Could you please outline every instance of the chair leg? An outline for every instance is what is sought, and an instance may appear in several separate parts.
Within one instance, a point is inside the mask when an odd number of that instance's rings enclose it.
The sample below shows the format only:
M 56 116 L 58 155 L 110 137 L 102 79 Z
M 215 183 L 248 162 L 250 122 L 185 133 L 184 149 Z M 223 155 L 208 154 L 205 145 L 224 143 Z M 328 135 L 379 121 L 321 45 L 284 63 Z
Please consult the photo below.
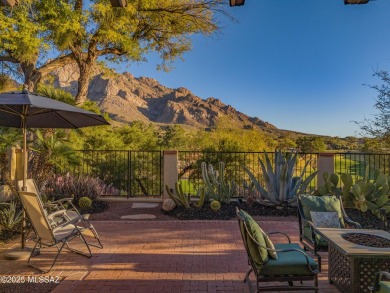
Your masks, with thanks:
M 245 283 L 245 282 L 249 281 L 249 276 L 250 274 L 253 270 L 251 267 L 246 274 L 243 282 Z
M 88 222 L 87 223 L 83 222 L 81 228 L 82 226 L 81 232 L 83 235 L 84 236 L 89 236 L 94 238 L 97 240 L 98 244 L 91 243 L 87 243 L 91 246 L 96 247 L 101 249 L 103 248 L 103 244 L 102 244 L 100 239 L 96 230 L 92 224 Z
M 29 258 L 28 260 L 28 264 L 29 266 L 34 268 L 42 272 L 43 273 L 47 273 L 51 271 L 58 258 L 58 257 L 62 250 L 65 244 L 64 242 L 59 249 L 57 246 L 57 248 L 58 251 L 49 269 L 48 270 L 44 270 L 38 267 L 31 264 L 30 261 L 32 256 L 34 252 L 37 248 L 38 244 L 40 249 L 41 247 L 41 246 L 39 242 L 37 242 L 33 249 L 32 253 L 31 253 Z
M 69 242 L 70 240 L 65 242 L 65 243 L 67 247 L 71 252 L 79 254 L 85 256 L 89 258 L 92 257 L 92 253 L 88 243 L 85 239 L 81 233 L 79 236 L 78 236 L 83 243 L 84 243 L 87 248 L 89 253 L 88 254 L 76 249 L 72 248 L 69 244 Z
M 248 284 L 249 292 L 252 293 L 254 292 L 254 290 L 251 282 L 249 278 L 250 273 L 254 270 L 251 267 L 246 274 L 245 277 L 245 278 L 243 282 Z M 257 284 L 257 289 L 258 287 L 258 282 Z M 255 291 L 258 292 L 259 292 L 259 290 Z M 257 278 L 256 276 L 256 280 L 257 282 Z

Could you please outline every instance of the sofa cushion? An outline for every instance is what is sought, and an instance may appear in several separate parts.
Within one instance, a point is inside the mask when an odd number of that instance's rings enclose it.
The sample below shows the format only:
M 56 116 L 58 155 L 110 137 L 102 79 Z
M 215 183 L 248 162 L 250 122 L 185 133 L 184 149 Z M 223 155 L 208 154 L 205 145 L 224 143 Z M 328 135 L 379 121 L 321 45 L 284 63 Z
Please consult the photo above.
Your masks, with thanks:
M 246 226 L 248 230 L 252 237 L 252 238 L 248 235 L 246 235 L 246 239 L 250 256 L 259 266 L 267 262 L 268 258 L 268 252 L 266 248 L 266 242 L 264 237 L 264 233 L 257 223 L 249 214 L 242 210 L 241 209 L 240 215 L 245 221 Z M 254 242 L 253 239 L 258 243 L 264 247 L 261 247 Z
M 258 272 L 265 276 L 271 276 L 304 275 L 314 275 L 307 266 L 306 260 L 305 256 L 301 253 L 297 251 L 291 251 L 289 252 L 278 252 L 278 259 L 276 260 L 270 258 L 261 268 L 258 268 Z M 275 244 L 275 248 L 283 250 L 290 249 L 297 249 L 303 252 L 303 250 L 298 244 L 294 243 L 290 243 L 286 244 Z M 314 270 L 318 269 L 317 263 L 308 255 L 310 267 Z

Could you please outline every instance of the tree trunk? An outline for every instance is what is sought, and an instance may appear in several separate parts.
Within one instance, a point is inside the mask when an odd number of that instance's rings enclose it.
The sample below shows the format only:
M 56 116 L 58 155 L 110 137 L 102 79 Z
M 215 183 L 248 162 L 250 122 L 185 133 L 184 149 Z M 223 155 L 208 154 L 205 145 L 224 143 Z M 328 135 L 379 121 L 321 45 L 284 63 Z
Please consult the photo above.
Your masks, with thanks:
M 77 94 L 75 98 L 76 105 L 82 105 L 87 99 L 88 89 L 92 72 L 92 64 L 90 64 L 84 61 L 79 63 L 80 76 L 78 80 L 78 90 Z
M 24 82 L 23 89 L 29 91 L 29 92 L 33 92 L 35 91 L 37 86 L 32 79 L 35 69 L 35 65 L 31 63 L 26 63 L 22 62 L 24 63 L 20 63 L 24 76 Z

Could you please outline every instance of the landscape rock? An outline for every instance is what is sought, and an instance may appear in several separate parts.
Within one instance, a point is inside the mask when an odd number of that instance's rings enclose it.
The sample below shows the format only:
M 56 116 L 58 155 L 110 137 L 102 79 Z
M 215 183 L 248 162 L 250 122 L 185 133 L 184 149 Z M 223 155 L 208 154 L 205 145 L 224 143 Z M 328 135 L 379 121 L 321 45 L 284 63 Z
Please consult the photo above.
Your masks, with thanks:
M 175 202 L 171 199 L 166 199 L 163 201 L 162 208 L 163 210 L 167 212 L 168 212 L 174 209 L 176 206 Z

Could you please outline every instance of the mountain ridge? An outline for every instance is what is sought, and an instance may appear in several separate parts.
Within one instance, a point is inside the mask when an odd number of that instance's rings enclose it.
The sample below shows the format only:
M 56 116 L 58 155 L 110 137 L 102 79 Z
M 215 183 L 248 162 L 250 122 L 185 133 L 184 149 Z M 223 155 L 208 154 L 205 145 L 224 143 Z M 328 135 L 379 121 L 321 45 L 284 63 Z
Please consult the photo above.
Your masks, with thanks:
M 108 113 L 112 119 L 121 123 L 130 123 L 136 120 L 161 124 L 181 124 L 199 128 L 209 128 L 215 126 L 218 120 L 224 116 L 229 117 L 229 121 L 239 127 L 248 129 L 256 127 L 266 130 L 278 130 L 275 126 L 257 117 L 251 117 L 237 110 L 230 105 L 224 104 L 221 100 L 211 97 L 203 99 L 195 95 L 189 90 L 183 87 L 174 89 L 166 87 L 153 78 L 145 77 L 135 77 L 130 73 L 126 72 L 122 74 L 107 70 L 103 70 L 96 67 L 90 82 L 87 99 L 96 102 L 102 111 Z M 77 66 L 67 65 L 53 72 L 54 86 L 70 92 L 74 96 L 77 92 L 77 80 L 79 75 Z

